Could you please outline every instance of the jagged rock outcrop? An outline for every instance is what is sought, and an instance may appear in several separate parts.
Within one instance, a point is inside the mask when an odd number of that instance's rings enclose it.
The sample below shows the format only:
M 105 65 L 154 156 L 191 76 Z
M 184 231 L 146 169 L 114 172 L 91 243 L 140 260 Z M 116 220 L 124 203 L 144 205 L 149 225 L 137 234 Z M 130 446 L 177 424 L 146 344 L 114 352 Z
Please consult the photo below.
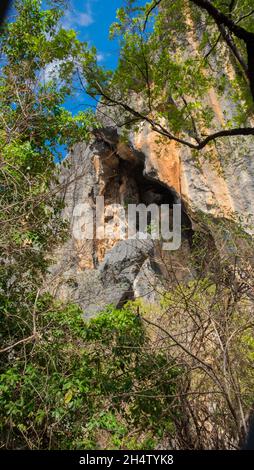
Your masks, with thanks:
M 82 307 L 86 316 L 92 316 L 109 304 L 121 306 L 126 300 L 141 297 L 148 302 L 155 302 L 164 287 L 165 281 L 170 282 L 167 266 L 173 264 L 178 280 L 191 279 L 193 267 L 188 263 L 191 255 L 191 241 L 196 222 L 195 215 L 200 212 L 216 218 L 229 218 L 236 212 L 244 218 L 248 215 L 254 216 L 254 163 L 250 156 L 254 149 L 244 147 L 244 140 L 235 148 L 232 140 L 223 143 L 224 158 L 220 160 L 218 153 L 214 160 L 208 161 L 202 155 L 198 165 L 187 149 L 167 140 L 158 140 L 158 135 L 145 125 L 138 132 L 131 134 L 129 142 L 124 142 L 118 134 L 117 129 L 110 126 L 94 131 L 94 140 L 88 145 L 81 142 L 71 150 L 61 174 L 65 207 L 63 215 L 70 225 L 70 238 L 55 254 L 55 263 L 51 269 L 50 280 L 51 292 L 62 299 L 74 301 Z M 158 204 L 182 202 L 182 243 L 180 249 L 175 252 L 162 252 L 160 241 L 146 240 L 120 240 L 117 231 L 118 213 L 112 209 L 112 204 L 120 204 L 124 207 L 131 203 L 143 203 L 148 205 L 154 202 Z M 105 219 L 112 235 L 101 239 L 88 239 L 78 240 L 73 232 L 76 216 L 75 207 L 80 204 L 88 204 L 91 209 L 95 209 L 97 196 L 105 196 Z M 214 251 L 223 241 L 209 228 Z M 230 165 L 227 165 L 225 155 L 230 152 Z

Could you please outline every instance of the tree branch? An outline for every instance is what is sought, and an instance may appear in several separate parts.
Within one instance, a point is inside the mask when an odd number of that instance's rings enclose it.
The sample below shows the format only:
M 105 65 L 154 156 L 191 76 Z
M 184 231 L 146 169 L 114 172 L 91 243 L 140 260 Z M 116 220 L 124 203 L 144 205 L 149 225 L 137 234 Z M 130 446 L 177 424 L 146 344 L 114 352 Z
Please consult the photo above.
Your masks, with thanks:
M 215 21 L 217 25 L 223 25 L 227 27 L 234 35 L 245 42 L 252 41 L 254 40 L 254 33 L 248 31 L 244 28 L 238 25 L 230 18 L 215 7 L 210 1 L 206 0 L 189 0 L 197 6 L 207 11 L 207 12 Z
M 249 31 L 244 28 L 240 26 L 235 22 L 228 16 L 219 10 L 208 0 L 190 0 L 190 2 L 194 4 L 200 8 L 207 11 L 208 14 L 213 18 L 217 25 L 219 30 L 222 31 L 226 27 L 233 34 L 239 39 L 243 40 L 246 46 L 247 57 L 248 59 L 247 72 L 238 53 L 236 56 L 237 49 L 232 45 L 232 41 L 229 41 L 229 37 L 226 35 L 224 38 L 231 49 L 244 69 L 249 81 L 251 94 L 254 102 L 254 33 Z M 225 35 L 225 31 L 223 34 Z
M 24 343 L 31 341 L 34 339 L 35 339 L 36 336 L 34 334 L 24 339 L 20 340 L 17 342 L 5 348 L 0 350 L 0 353 L 3 353 L 8 351 L 12 349 L 18 345 Z
M 205 61 L 217 46 L 221 38 L 221 33 L 220 33 L 217 38 L 215 42 L 211 47 L 207 53 L 205 54 L 204 59 Z
M 240 52 L 234 42 L 230 34 L 223 25 L 219 25 L 219 28 L 221 35 L 231 50 L 233 54 L 241 66 L 243 70 L 244 74 L 248 81 L 249 78 L 248 75 L 248 67 L 240 53 Z
M 151 6 L 146 15 L 146 16 L 143 28 L 143 32 L 145 31 L 148 20 L 149 17 L 152 12 L 162 1 L 163 0 L 156 0 L 154 4 Z
M 245 19 L 254 14 L 254 10 L 251 11 L 247 14 L 244 15 L 237 20 L 236 24 L 237 24 L 243 20 L 244 19 Z
M 97 82 L 98 91 L 104 99 L 109 102 L 121 107 L 128 112 L 137 118 L 141 121 L 145 121 L 149 123 L 154 131 L 180 144 L 187 146 L 192 149 L 197 150 L 201 150 L 210 142 L 223 137 L 236 136 L 243 136 L 254 135 L 254 127 L 237 128 L 227 129 L 219 131 L 209 135 L 204 139 L 197 144 L 195 144 L 187 140 L 178 137 L 174 135 L 163 126 L 159 123 L 155 121 L 151 118 L 143 114 L 132 108 L 127 104 L 108 95 L 101 87 Z

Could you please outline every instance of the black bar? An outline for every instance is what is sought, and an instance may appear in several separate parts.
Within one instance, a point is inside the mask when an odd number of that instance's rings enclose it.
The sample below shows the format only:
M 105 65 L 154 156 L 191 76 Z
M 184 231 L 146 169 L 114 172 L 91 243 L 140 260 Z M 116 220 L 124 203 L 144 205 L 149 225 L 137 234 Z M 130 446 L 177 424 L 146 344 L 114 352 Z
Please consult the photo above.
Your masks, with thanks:
M 3 21 L 7 13 L 9 6 L 10 8 L 11 0 L 0 0 L 0 26 Z
M 58 468 L 93 468 L 97 467 L 106 468 L 115 468 L 120 466 L 127 468 L 130 466 L 138 466 L 147 467 L 156 465 L 170 468 L 189 468 L 193 466 L 204 469 L 210 465 L 242 465 L 238 468 L 245 468 L 244 464 L 249 465 L 249 461 L 252 456 L 251 451 L 239 450 L 241 451 L 172 451 L 168 450 L 158 451 L 88 451 L 26 451 L 20 450 L 16 451 L 10 450 L 3 450 L 0 454 L 0 460 L 1 468 L 5 469 L 10 466 L 16 468 L 44 468 L 48 465 Z

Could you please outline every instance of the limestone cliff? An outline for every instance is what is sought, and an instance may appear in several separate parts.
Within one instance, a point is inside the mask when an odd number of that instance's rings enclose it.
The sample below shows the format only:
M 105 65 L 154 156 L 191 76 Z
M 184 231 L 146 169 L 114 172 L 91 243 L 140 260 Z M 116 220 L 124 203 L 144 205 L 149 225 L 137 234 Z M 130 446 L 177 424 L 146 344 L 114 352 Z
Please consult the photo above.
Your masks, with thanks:
M 67 158 L 68 166 L 63 168 L 61 177 L 64 188 L 65 217 L 70 225 L 70 238 L 55 256 L 55 262 L 51 274 L 51 291 L 63 299 L 72 299 L 80 304 L 86 315 L 92 315 L 109 303 L 120 306 L 128 299 L 142 297 L 149 302 L 154 302 L 168 283 L 191 279 L 194 274 L 191 262 L 193 235 L 196 230 L 203 230 L 203 242 L 209 245 L 208 253 L 221 255 L 234 252 L 231 242 L 232 230 L 218 230 L 217 221 L 230 220 L 232 225 L 240 221 L 246 233 L 253 234 L 252 225 L 254 221 L 254 142 L 252 137 L 235 137 L 219 139 L 216 143 L 195 155 L 190 149 L 152 131 L 149 123 L 139 124 L 139 129 L 129 133 L 128 137 L 121 135 L 121 128 L 117 128 L 115 123 L 121 120 L 122 108 L 115 110 L 100 103 L 97 110 L 103 128 L 94 131 L 94 138 L 89 145 L 81 143 L 74 147 Z M 173 204 L 180 202 L 182 206 L 182 246 L 175 252 L 161 251 L 161 243 L 149 240 L 122 240 L 106 237 L 100 240 L 90 239 L 77 240 L 72 232 L 75 222 L 75 207 L 79 204 L 89 204 L 94 210 L 97 196 L 105 196 L 105 218 L 112 231 L 116 233 L 117 210 L 112 212 L 112 204 L 121 204 L 124 208 L 131 203 L 168 203 L 172 209 Z M 233 117 L 235 103 L 225 95 L 218 95 L 212 84 L 203 100 L 213 111 L 212 127 L 221 129 L 226 125 L 226 120 Z M 199 47 L 202 35 L 202 24 L 194 25 L 190 10 L 186 10 L 186 34 L 183 54 L 200 57 Z M 228 89 L 235 74 L 233 63 L 225 45 L 221 44 L 223 52 L 223 65 Z M 215 58 L 211 58 L 213 66 L 210 72 L 218 80 L 222 71 Z M 134 100 L 134 109 L 142 108 L 142 97 L 130 92 L 129 101 Z M 252 253 L 248 253 L 245 259 L 252 263 Z M 171 20 L 167 17 L 167 27 Z
M 108 126 L 94 132 L 94 140 L 88 145 L 80 143 L 71 150 L 61 174 L 65 207 L 63 216 L 70 223 L 70 238 L 55 254 L 55 263 L 51 270 L 50 281 L 51 291 L 62 299 L 75 301 L 82 307 L 86 316 L 91 316 L 109 304 L 121 306 L 126 300 L 141 297 L 147 302 L 156 302 L 166 283 L 190 279 L 193 274 L 193 268 L 189 262 L 192 248 L 192 238 L 197 226 L 197 214 L 206 214 L 214 220 L 231 218 L 237 214 L 246 220 L 254 215 L 254 164 L 251 155 L 254 149 L 246 148 L 243 141 L 234 146 L 234 142 L 227 140 L 210 160 L 201 155 L 198 162 L 194 159 L 189 150 L 167 140 L 163 140 L 145 124 L 139 131 L 130 135 L 128 142 L 123 141 L 116 128 Z M 175 252 L 163 252 L 160 241 L 149 240 L 119 240 L 119 238 L 106 237 L 102 240 L 92 239 L 77 240 L 72 232 L 75 222 L 75 207 L 79 204 L 87 204 L 94 209 L 96 196 L 105 196 L 105 218 L 113 233 L 117 230 L 114 225 L 117 219 L 112 212 L 112 204 L 120 204 L 124 207 L 130 203 L 168 203 L 172 209 L 173 203 L 182 202 L 182 246 Z M 210 244 L 211 253 L 219 249 L 222 241 L 216 230 L 203 226 L 204 237 Z M 175 279 L 172 278 L 169 267 L 173 268 Z M 220 159 L 220 149 L 224 157 Z M 216 102 L 219 114 L 219 106 Z

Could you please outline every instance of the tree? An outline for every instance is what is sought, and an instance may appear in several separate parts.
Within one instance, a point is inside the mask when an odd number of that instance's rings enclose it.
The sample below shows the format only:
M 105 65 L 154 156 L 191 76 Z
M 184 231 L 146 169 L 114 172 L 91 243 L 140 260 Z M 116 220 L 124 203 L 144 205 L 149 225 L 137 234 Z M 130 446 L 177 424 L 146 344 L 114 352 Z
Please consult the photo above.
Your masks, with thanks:
M 81 59 L 89 61 L 93 57 L 86 44 L 79 42 L 74 32 L 64 30 L 59 22 L 62 13 L 56 8 L 42 9 L 40 0 L 24 0 L 16 2 L 17 15 L 13 22 L 6 23 L 0 45 L 2 61 L 0 80 L 0 197 L 1 201 L 0 224 L 0 305 L 1 335 L 0 358 L 0 430 L 1 448 L 53 449 L 99 447 L 100 433 L 105 437 L 106 429 L 109 445 L 118 448 L 124 445 L 151 447 L 154 443 L 147 428 L 157 436 L 171 425 L 164 409 L 170 409 L 176 387 L 176 379 L 181 371 L 174 363 L 169 363 L 161 352 L 147 347 L 143 325 L 137 315 L 127 308 L 122 311 L 109 309 L 86 325 L 79 307 L 58 302 L 45 292 L 46 276 L 53 247 L 65 239 L 67 227 L 61 217 L 62 201 L 56 161 L 59 157 L 59 145 L 70 145 L 78 141 L 89 140 L 90 130 L 96 126 L 96 120 L 91 111 L 74 116 L 64 108 L 65 99 L 74 92 L 76 68 Z M 164 371 L 163 380 L 160 380 L 162 366 Z M 161 419 L 159 428 L 156 422 L 159 415 Z
M 128 306 L 120 311 L 110 307 L 88 323 L 84 322 L 81 311 L 74 305 L 63 306 L 46 295 L 39 299 L 37 306 L 37 320 L 39 337 L 36 342 L 17 346 L 12 360 L 8 360 L 8 367 L 0 373 L 1 418 L 0 431 L 1 447 L 9 449 L 60 449 L 141 448 L 153 448 L 162 434 L 173 426 L 171 418 L 177 411 L 176 398 L 177 380 L 181 373 L 181 368 L 169 360 L 163 352 L 154 350 L 147 337 L 142 322 Z
M 3 21 L 5 16 L 8 9 L 9 3 L 10 3 L 9 0 L 3 0 L 0 6 L 0 26 L 2 22 Z
M 250 123 L 253 110 L 254 81 L 253 76 L 253 44 L 254 34 L 252 18 L 254 13 L 254 4 L 251 0 L 243 2 L 227 1 L 162 0 L 149 2 L 143 7 L 136 6 L 136 1 L 130 0 L 126 8 L 118 9 L 118 20 L 111 28 L 111 35 L 119 37 L 121 48 L 119 64 L 115 73 L 108 74 L 95 63 L 83 63 L 83 75 L 90 85 L 84 87 L 89 94 L 102 101 L 105 106 L 104 111 L 115 108 L 114 117 L 120 128 L 145 122 L 161 135 L 195 150 L 201 150 L 215 141 L 224 137 L 254 135 L 254 130 Z M 216 112 L 208 98 L 211 91 L 228 103 L 223 109 L 223 116 L 220 120 L 216 119 Z
M 136 301 L 138 314 L 146 326 L 146 331 L 153 343 L 165 353 L 170 364 L 175 360 L 182 370 L 177 382 L 176 401 L 178 413 L 170 417 L 174 424 L 174 432 L 171 436 L 176 447 L 182 449 L 229 449 L 242 448 L 246 438 L 250 422 L 253 418 L 253 401 L 254 379 L 252 363 L 254 346 L 253 297 L 254 278 L 253 263 L 253 239 L 238 226 L 226 220 L 215 220 L 207 215 L 198 218 L 200 229 L 196 228 L 192 238 L 192 245 L 187 263 L 181 253 L 166 253 L 157 249 L 152 262 L 163 268 L 164 276 L 157 284 L 147 276 L 147 292 L 155 291 L 161 300 L 160 305 L 155 307 L 141 298 Z M 225 233 L 230 233 L 230 239 L 225 244 Z M 162 295 L 161 283 L 166 292 Z M 172 446 L 169 435 L 168 447 Z M 216 232 L 216 247 L 213 237 Z
M 0 42 L 1 61 L 0 86 L 0 198 L 1 202 L 0 223 L 0 309 L 2 320 L 2 366 L 5 367 L 5 355 L 12 351 L 14 345 L 35 341 L 37 337 L 36 320 L 36 307 L 44 277 L 49 263 L 49 252 L 65 235 L 65 224 L 61 217 L 62 201 L 60 195 L 61 187 L 58 182 L 58 172 L 56 161 L 60 157 L 59 146 L 66 145 L 89 138 L 89 130 L 96 124 L 92 112 L 84 112 L 74 117 L 64 106 L 65 99 L 73 93 L 73 75 L 75 68 L 75 61 L 87 46 L 78 41 L 74 31 L 66 31 L 59 24 L 61 13 L 56 7 L 44 11 L 39 0 L 16 1 L 16 19 L 5 24 Z

